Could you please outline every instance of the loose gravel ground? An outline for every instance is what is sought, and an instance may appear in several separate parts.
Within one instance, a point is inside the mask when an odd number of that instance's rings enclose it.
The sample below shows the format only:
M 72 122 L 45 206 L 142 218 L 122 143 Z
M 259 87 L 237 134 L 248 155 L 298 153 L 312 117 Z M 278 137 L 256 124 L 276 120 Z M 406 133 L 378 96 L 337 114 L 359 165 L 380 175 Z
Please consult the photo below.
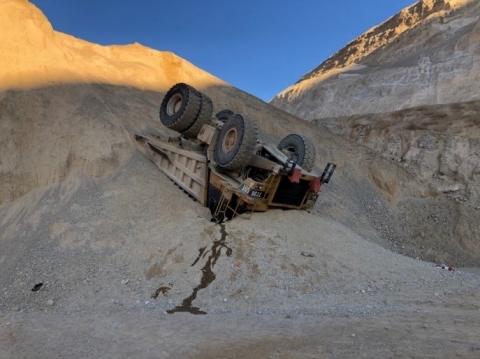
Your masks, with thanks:
M 189 198 L 133 147 L 124 128 L 142 132 L 157 125 L 156 93 L 98 85 L 72 86 L 11 93 L 5 98 L 9 105 L 2 107 L 12 142 L 4 144 L 27 154 L 35 153 L 39 159 L 29 158 L 20 177 L 12 170 L 2 191 L 5 195 L 10 187 L 19 190 L 3 197 L 0 212 L 0 358 L 96 358 L 196 358 L 219 357 L 231 358 L 406 357 L 478 357 L 480 337 L 479 274 L 472 259 L 448 242 L 434 241 L 437 221 L 443 227 L 450 198 L 424 199 L 413 196 L 425 188 L 414 175 L 364 148 L 323 132 L 241 93 L 236 97 L 245 99 L 247 114 L 257 119 L 268 141 L 276 142 L 294 125 L 296 132 L 310 134 L 317 147 L 317 165 L 323 167 L 328 160 L 339 165 L 331 183 L 325 187 L 312 213 L 276 210 L 254 214 L 250 220 L 239 218 L 220 226 L 211 223 L 209 211 Z M 406 216 L 426 216 L 426 227 L 417 227 L 418 234 L 406 236 L 402 229 Z M 28 142 L 23 141 L 40 110 L 45 108 L 44 97 L 51 99 L 41 128 Z M 215 103 L 227 108 L 227 99 L 236 98 L 227 88 L 209 90 Z M 435 267 L 439 259 L 471 265 L 448 271 Z M 396 197 L 389 196 L 381 187 L 393 177 L 398 181 Z M 14 169 L 17 158 L 11 155 L 3 161 Z M 69 135 L 62 139 L 56 137 L 67 129 Z
M 443 340 L 460 330 L 467 336 L 460 342 L 443 342 L 445 349 L 438 358 L 459 350 L 463 357 L 471 357 L 480 350 L 480 340 L 470 331 L 480 329 L 479 278 L 476 269 L 461 268 L 451 271 L 436 268 L 434 263 L 424 262 L 387 250 L 368 238 L 363 238 L 346 226 L 321 214 L 320 207 L 312 213 L 276 210 L 254 215 L 249 221 L 240 218 L 220 226 L 210 222 L 207 210 L 184 194 L 139 153 L 135 153 L 123 167 L 107 178 L 95 181 L 77 173 L 63 183 L 33 191 L 16 203 L 1 208 L 3 241 L 2 272 L 0 279 L 0 357 L 46 357 L 66 356 L 64 341 L 69 343 L 68 357 L 186 357 L 224 357 L 241 358 L 245 350 L 251 350 L 249 357 L 346 357 L 354 357 L 362 351 L 368 356 L 387 356 L 396 352 L 420 357 L 431 355 L 421 351 L 433 335 Z M 205 288 L 199 289 L 187 313 L 167 313 L 181 305 L 201 283 L 206 269 L 214 273 L 214 280 Z M 31 291 L 38 283 L 43 283 L 39 291 Z

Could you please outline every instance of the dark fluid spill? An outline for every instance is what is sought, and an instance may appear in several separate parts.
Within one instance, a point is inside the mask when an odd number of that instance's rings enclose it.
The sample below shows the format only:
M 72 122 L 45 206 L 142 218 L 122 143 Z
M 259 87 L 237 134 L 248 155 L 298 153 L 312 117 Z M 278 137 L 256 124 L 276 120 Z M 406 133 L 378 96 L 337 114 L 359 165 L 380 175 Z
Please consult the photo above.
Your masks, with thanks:
M 172 287 L 161 286 L 163 287 L 159 287 L 154 294 L 152 294 L 151 298 L 156 299 L 159 295 L 161 293 L 165 296 L 166 296 L 168 292 L 171 288 Z
M 209 250 L 205 247 L 199 249 L 199 254 L 191 266 L 194 266 L 200 259 L 205 258 L 209 253 L 209 255 L 205 264 L 202 268 L 202 277 L 199 285 L 194 288 L 191 295 L 183 300 L 182 305 L 178 306 L 173 309 L 167 311 L 167 313 L 172 314 L 179 312 L 187 312 L 193 314 L 207 314 L 207 312 L 201 310 L 197 307 L 193 307 L 192 303 L 196 298 L 199 290 L 206 288 L 215 280 L 216 276 L 212 270 L 221 254 L 223 248 L 226 248 L 226 255 L 230 257 L 233 251 L 225 243 L 227 235 L 224 224 L 220 224 L 221 230 L 221 239 L 214 242 Z

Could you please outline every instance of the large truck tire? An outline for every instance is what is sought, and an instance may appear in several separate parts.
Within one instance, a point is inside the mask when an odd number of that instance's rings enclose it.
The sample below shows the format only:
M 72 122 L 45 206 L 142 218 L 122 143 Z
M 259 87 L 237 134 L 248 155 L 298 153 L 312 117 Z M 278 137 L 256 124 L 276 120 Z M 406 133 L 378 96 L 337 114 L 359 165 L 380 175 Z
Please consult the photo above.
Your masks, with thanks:
M 181 132 L 186 138 L 195 139 L 204 125 L 209 123 L 212 119 L 213 111 L 213 104 L 211 99 L 206 95 L 202 93 L 197 91 L 201 99 L 201 103 L 200 108 L 198 114 L 189 127 Z
M 234 114 L 234 112 L 228 109 L 224 109 L 224 110 L 219 111 L 215 116 L 217 119 L 225 123 L 228 119 L 230 116 Z
M 246 166 L 253 155 L 258 135 L 258 129 L 256 123 L 244 115 L 235 114 L 230 116 L 220 131 L 214 152 L 216 163 L 221 167 L 228 170 L 239 170 Z
M 169 128 L 178 132 L 181 132 L 186 130 L 193 125 L 201 109 L 202 100 L 201 95 L 195 88 L 183 83 L 179 83 L 175 85 L 168 91 L 163 100 L 160 107 L 160 119 L 162 124 Z
M 279 144 L 278 149 L 288 154 L 293 156 L 295 163 L 304 169 L 308 171 L 312 170 L 315 164 L 315 160 L 316 154 L 315 146 L 312 141 L 305 137 L 301 135 L 295 134 L 291 134 L 283 138 Z

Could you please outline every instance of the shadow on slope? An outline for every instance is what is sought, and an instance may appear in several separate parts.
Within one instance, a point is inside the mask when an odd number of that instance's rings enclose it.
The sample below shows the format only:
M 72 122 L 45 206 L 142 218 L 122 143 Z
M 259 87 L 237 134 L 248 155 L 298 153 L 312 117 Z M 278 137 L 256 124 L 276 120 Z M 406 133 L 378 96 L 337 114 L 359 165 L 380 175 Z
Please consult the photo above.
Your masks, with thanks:
M 132 289 L 132 296 L 126 303 L 132 307 L 138 306 L 133 292 L 143 291 L 142 298 L 149 298 L 148 288 L 141 284 L 151 268 L 158 268 L 155 286 L 163 286 L 163 266 L 184 262 L 190 254 L 211 241 L 216 232 L 207 221 L 208 211 L 179 191 L 157 170 L 134 150 L 125 127 L 141 132 L 155 129 L 164 130 L 158 119 L 158 109 L 163 93 L 102 84 L 73 84 L 23 91 L 8 91 L 0 102 L 2 158 L 2 204 L 0 211 L 4 263 L 9 258 L 5 275 L 10 274 L 23 289 L 40 273 L 72 264 L 73 272 L 54 283 L 70 293 L 68 278 L 89 289 L 83 294 L 95 302 L 96 292 L 105 290 L 109 297 Z M 276 142 L 282 137 L 293 132 L 304 134 L 311 138 L 317 146 L 317 170 L 330 161 L 340 165 L 331 183 L 326 186 L 314 211 L 314 215 L 331 218 L 342 223 L 366 239 L 398 252 L 433 260 L 443 260 L 464 265 L 478 264 L 478 259 L 460 247 L 455 237 L 446 242 L 433 243 L 428 253 L 423 241 L 411 241 L 403 235 L 403 217 L 411 208 L 395 206 L 390 198 L 412 198 L 416 200 L 429 184 L 424 183 L 393 161 L 383 158 L 374 152 L 277 109 L 246 93 L 228 86 L 213 86 L 199 89 L 212 98 L 216 111 L 226 108 L 246 114 L 257 121 L 266 140 Z M 190 275 L 176 284 L 185 294 L 197 285 Z M 49 252 L 49 248 L 63 247 L 60 265 Z M 129 276 L 130 287 L 118 286 L 118 276 Z M 111 185 L 111 181 L 127 172 L 130 180 Z M 426 236 L 436 236 L 436 229 L 426 227 Z M 66 306 L 72 311 L 81 304 L 74 301 Z M 141 238 L 136 247 L 126 237 Z M 91 278 L 98 272 L 103 272 L 101 282 Z M 128 263 L 124 275 L 121 268 L 121 262 Z M 184 248 L 185 252 L 168 252 L 175 248 Z M 282 212 L 275 212 L 278 216 L 278 221 L 282 221 Z M 395 178 L 396 185 L 385 191 Z M 25 194 L 33 190 L 43 195 Z M 130 244 L 119 251 L 126 242 Z

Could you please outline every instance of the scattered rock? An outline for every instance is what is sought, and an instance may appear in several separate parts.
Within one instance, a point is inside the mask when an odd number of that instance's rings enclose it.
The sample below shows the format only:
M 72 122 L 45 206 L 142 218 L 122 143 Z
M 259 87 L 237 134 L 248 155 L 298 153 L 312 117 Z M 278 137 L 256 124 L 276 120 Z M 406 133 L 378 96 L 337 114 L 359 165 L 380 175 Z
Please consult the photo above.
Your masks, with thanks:
M 31 291 L 35 292 L 40 290 L 43 286 L 43 283 L 38 283 L 36 284 L 35 284 L 33 288 L 32 287 Z
M 307 257 L 314 257 L 316 256 L 312 253 L 306 252 L 301 252 L 301 255 Z
M 50 300 L 47 300 L 46 304 L 48 305 L 46 306 L 53 306 L 54 305 L 54 301 L 52 299 L 48 299 Z
M 127 285 L 125 284 L 129 283 L 129 279 L 124 279 L 122 280 L 121 281 L 121 285 Z

